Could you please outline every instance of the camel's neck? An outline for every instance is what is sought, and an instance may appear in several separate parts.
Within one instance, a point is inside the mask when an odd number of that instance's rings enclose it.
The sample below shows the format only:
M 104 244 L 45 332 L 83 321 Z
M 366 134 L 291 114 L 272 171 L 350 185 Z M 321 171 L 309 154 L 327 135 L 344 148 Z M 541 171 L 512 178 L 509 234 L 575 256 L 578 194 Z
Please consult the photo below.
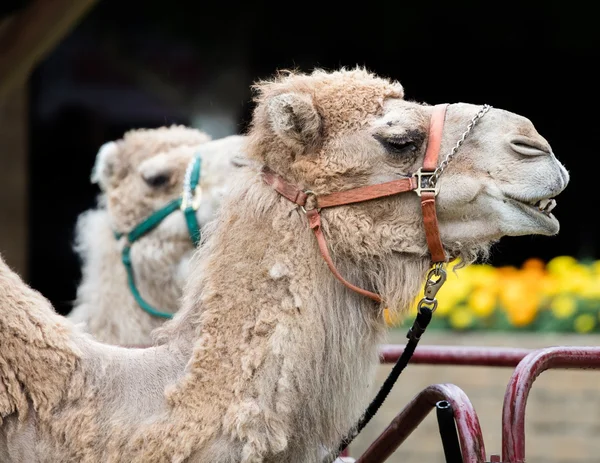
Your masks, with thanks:
M 147 345 L 151 343 L 150 332 L 163 323 L 164 319 L 153 316 L 143 311 L 135 300 L 128 286 L 125 268 L 121 261 L 121 251 L 113 235 L 108 214 L 104 209 L 87 211 L 80 219 L 78 225 L 78 244 L 77 249 L 82 259 L 82 280 L 78 288 L 76 305 L 69 317 L 75 323 L 82 322 L 86 324 L 86 329 L 101 341 L 113 344 L 130 345 Z M 143 238 L 132 246 L 131 256 L 136 285 L 143 298 L 154 307 L 161 311 L 174 313 L 177 309 L 183 283 L 182 272 L 179 267 L 187 251 L 190 255 L 192 250 L 191 243 L 182 241 L 162 240 L 160 245 L 153 245 L 157 240 L 150 236 Z
M 239 420 L 249 419 L 248 426 L 276 426 L 289 438 L 296 435 L 309 438 L 302 444 L 315 449 L 317 440 L 331 446 L 347 431 L 363 410 L 377 361 L 377 347 L 384 329 L 382 318 L 372 301 L 349 291 L 334 278 L 321 257 L 304 215 L 255 178 L 254 183 L 243 192 L 233 194 L 229 201 L 237 203 L 235 207 L 225 205 L 198 257 L 190 281 L 183 308 L 178 317 L 164 328 L 164 334 L 174 336 L 180 341 L 195 342 L 192 357 L 187 368 L 189 381 L 183 381 L 172 395 L 188 403 L 210 399 L 210 407 L 224 417 L 225 425 L 240 426 Z

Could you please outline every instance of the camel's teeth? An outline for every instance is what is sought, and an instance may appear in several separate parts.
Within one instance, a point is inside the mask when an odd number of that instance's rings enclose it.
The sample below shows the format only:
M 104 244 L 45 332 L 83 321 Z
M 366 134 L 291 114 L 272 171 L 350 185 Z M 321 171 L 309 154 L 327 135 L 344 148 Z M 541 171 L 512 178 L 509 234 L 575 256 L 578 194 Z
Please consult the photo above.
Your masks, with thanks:
M 545 212 L 549 213 L 556 207 L 556 203 L 557 204 L 555 199 L 550 199 L 548 202 L 548 203 L 544 209 Z
M 540 211 L 544 211 L 549 203 L 550 203 L 550 199 L 542 199 L 536 204 L 537 206 Z

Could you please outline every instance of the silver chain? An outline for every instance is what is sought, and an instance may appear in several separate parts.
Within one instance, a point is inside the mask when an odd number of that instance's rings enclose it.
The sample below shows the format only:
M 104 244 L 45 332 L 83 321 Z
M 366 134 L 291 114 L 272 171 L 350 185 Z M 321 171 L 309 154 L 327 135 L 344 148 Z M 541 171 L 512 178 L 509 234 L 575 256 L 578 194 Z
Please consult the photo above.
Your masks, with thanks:
M 462 145 L 468 135 L 480 118 L 488 112 L 491 108 L 490 105 L 485 104 L 470 121 L 465 131 L 450 152 L 446 157 L 440 164 L 434 172 L 428 179 L 428 187 L 434 187 L 439 177 L 452 159 L 455 155 L 460 146 Z

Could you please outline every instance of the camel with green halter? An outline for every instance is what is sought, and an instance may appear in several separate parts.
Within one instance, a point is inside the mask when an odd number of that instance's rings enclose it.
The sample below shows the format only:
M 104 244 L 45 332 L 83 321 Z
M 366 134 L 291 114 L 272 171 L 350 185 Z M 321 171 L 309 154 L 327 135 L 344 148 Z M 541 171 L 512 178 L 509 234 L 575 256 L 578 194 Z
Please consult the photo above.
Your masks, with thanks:
M 122 139 L 105 144 L 98 153 L 92 179 L 101 189 L 97 207 L 82 214 L 78 219 L 75 248 L 82 262 L 82 279 L 78 287 L 75 305 L 68 317 L 102 342 L 124 345 L 148 345 L 152 343 L 151 332 L 176 313 L 191 257 L 200 240 L 202 226 L 212 219 L 239 166 L 236 162 L 244 137 L 236 135 L 213 141 L 201 131 L 181 126 L 129 131 Z

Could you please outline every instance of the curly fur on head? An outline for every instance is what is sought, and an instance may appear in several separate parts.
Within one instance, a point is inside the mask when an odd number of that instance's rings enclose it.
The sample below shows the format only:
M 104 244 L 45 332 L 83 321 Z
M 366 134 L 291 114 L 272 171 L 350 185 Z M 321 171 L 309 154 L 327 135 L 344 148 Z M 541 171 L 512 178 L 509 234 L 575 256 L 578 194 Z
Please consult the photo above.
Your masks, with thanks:
M 344 70 L 329 73 L 322 70 L 316 70 L 310 74 L 300 74 L 292 71 L 282 72 L 272 80 L 265 80 L 254 85 L 256 106 L 251 126 L 248 151 L 249 156 L 272 167 L 275 171 L 283 175 L 294 175 L 285 167 L 299 155 L 323 150 L 322 142 L 330 137 L 352 131 L 364 126 L 372 115 L 382 112 L 384 101 L 388 98 L 404 98 L 404 88 L 398 83 L 377 77 L 362 67 L 350 71 Z M 291 180 L 301 180 L 292 176 Z M 273 137 L 273 132 L 279 136 Z
M 212 138 L 207 134 L 196 129 L 180 125 L 171 125 L 173 126 L 148 129 L 134 129 L 125 133 L 122 139 L 108 142 L 101 146 L 96 158 L 91 177 L 92 183 L 98 183 L 101 189 L 105 190 L 113 184 L 121 180 L 128 174 L 128 170 L 134 168 L 150 156 L 162 151 L 167 151 L 172 148 L 180 146 L 196 146 L 208 141 Z

